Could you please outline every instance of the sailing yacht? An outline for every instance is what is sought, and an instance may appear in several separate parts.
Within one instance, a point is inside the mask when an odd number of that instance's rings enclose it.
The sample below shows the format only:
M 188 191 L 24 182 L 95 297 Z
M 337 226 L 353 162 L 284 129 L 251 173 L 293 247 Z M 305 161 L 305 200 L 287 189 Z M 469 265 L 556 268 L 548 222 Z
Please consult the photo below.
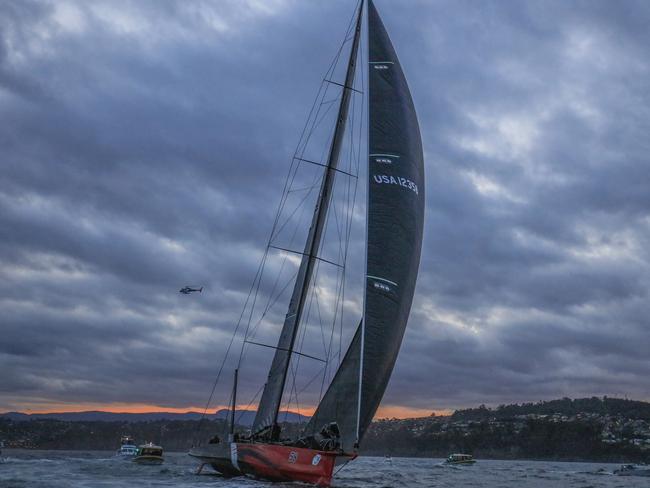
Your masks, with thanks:
M 237 370 L 232 395 L 232 414 L 229 438 L 193 448 L 189 454 L 226 476 L 246 475 L 273 481 L 298 481 L 324 486 L 330 486 L 335 465 L 357 458 L 360 444 L 380 404 L 398 354 L 409 316 L 419 267 L 424 215 L 424 165 L 421 138 L 415 110 L 405 76 L 388 34 L 372 0 L 360 0 L 351 30 L 353 34 L 345 78 L 339 84 L 341 92 L 336 121 L 322 173 L 318 198 L 305 244 L 282 329 L 250 433 L 244 436 L 235 432 L 235 414 L 237 387 Z M 367 18 L 367 47 L 367 75 L 367 164 L 365 263 L 362 316 L 347 350 L 310 420 L 297 438 L 284 439 L 278 417 L 292 356 L 296 354 L 296 339 L 303 315 L 307 293 L 317 262 L 336 175 L 341 173 L 338 164 L 354 85 L 364 14 Z

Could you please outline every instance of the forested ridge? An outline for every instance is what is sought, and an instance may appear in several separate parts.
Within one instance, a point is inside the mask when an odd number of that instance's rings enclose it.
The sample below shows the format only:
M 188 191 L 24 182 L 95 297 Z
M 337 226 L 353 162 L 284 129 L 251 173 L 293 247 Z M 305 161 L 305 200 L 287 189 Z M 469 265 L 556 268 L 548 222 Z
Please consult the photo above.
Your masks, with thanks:
M 630 400 L 596 397 L 572 400 L 567 398 L 545 402 L 504 405 L 495 408 L 481 407 L 459 410 L 448 416 L 436 416 L 408 419 L 384 419 L 373 422 L 362 444 L 362 454 L 425 457 L 444 457 L 453 452 L 469 452 L 479 458 L 613 461 L 617 462 L 650 461 L 650 403 Z M 129 422 L 85 421 L 68 421 L 44 419 L 16 420 L 0 417 L 0 440 L 4 440 L 7 447 L 35 449 L 54 449 L 117 450 L 120 435 L 130 434 L 140 443 L 151 441 L 162 444 L 167 450 L 185 451 L 198 442 L 204 442 L 217 432 L 223 431 L 226 425 L 223 420 L 164 420 Z M 283 431 L 289 436 L 296 436 L 301 424 L 284 424 Z M 246 431 L 246 426 L 239 426 L 239 431 Z

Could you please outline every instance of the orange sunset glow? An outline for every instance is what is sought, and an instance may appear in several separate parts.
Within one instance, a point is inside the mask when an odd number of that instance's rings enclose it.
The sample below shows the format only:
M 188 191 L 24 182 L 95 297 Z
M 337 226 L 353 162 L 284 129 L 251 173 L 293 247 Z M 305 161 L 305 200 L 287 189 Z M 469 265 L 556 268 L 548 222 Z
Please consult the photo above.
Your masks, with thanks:
M 205 407 L 197 407 L 193 406 L 187 407 L 177 408 L 146 404 L 119 403 L 103 404 L 92 403 L 68 404 L 54 403 L 56 404 L 47 404 L 25 405 L 18 410 L 23 413 L 34 414 L 61 413 L 69 413 L 89 411 L 98 411 L 114 413 L 141 413 L 162 412 L 175 413 L 202 412 Z M 210 409 L 211 411 L 218 410 L 225 407 L 218 406 Z
M 48 404 L 42 404 L 23 405 L 18 410 L 24 413 L 33 414 L 62 413 L 69 413 L 89 411 L 98 411 L 114 413 L 134 413 L 132 414 L 159 412 L 175 413 L 202 412 L 204 407 L 193 406 L 183 407 L 167 407 L 158 405 L 134 403 L 113 403 L 107 404 L 91 403 L 69 404 L 56 403 Z M 429 409 L 422 409 L 391 405 L 381 406 L 375 415 L 375 419 L 390 418 L 407 418 L 426 417 L 434 413 L 438 415 L 448 415 L 452 412 L 448 410 L 433 411 Z M 310 417 L 315 411 L 315 407 L 303 407 L 298 413 Z M 213 412 L 230 407 L 224 405 L 210 407 L 209 412 Z M 249 405 L 239 405 L 237 409 L 246 409 Z

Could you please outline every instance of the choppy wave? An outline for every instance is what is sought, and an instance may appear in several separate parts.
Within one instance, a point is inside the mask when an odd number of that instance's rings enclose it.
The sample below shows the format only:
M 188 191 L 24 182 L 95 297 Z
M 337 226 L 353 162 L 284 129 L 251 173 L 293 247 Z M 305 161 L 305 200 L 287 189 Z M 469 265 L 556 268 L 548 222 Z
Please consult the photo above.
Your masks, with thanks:
M 481 461 L 471 466 L 444 466 L 439 459 L 415 459 L 395 458 L 389 463 L 382 458 L 361 458 L 342 469 L 336 476 L 333 484 L 335 488 L 397 488 L 428 487 L 451 488 L 467 487 L 496 488 L 618 488 L 650 486 L 650 480 L 630 477 L 624 478 L 611 475 L 618 465 L 604 464 L 516 461 Z M 10 450 L 3 452 L 7 457 L 0 459 L 0 488 L 122 488 L 127 486 L 193 488 L 213 486 L 220 488 L 249 488 L 254 487 L 293 488 L 305 485 L 285 483 L 268 483 L 244 478 L 226 479 L 206 468 L 201 475 L 196 475 L 196 463 L 184 453 L 167 453 L 165 464 L 156 466 L 142 466 L 114 456 L 109 452 L 50 451 L 27 451 Z

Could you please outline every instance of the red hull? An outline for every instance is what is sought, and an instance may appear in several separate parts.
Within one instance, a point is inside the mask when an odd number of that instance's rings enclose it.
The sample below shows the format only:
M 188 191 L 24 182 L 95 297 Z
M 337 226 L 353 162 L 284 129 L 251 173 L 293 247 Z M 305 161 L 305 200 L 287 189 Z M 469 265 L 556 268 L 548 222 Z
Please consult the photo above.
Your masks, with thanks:
M 298 481 L 326 487 L 330 486 L 336 458 L 342 456 L 352 459 L 357 456 L 343 455 L 329 451 L 323 451 L 270 444 L 246 443 L 232 444 L 236 449 L 232 457 L 238 469 L 245 474 L 273 481 Z

